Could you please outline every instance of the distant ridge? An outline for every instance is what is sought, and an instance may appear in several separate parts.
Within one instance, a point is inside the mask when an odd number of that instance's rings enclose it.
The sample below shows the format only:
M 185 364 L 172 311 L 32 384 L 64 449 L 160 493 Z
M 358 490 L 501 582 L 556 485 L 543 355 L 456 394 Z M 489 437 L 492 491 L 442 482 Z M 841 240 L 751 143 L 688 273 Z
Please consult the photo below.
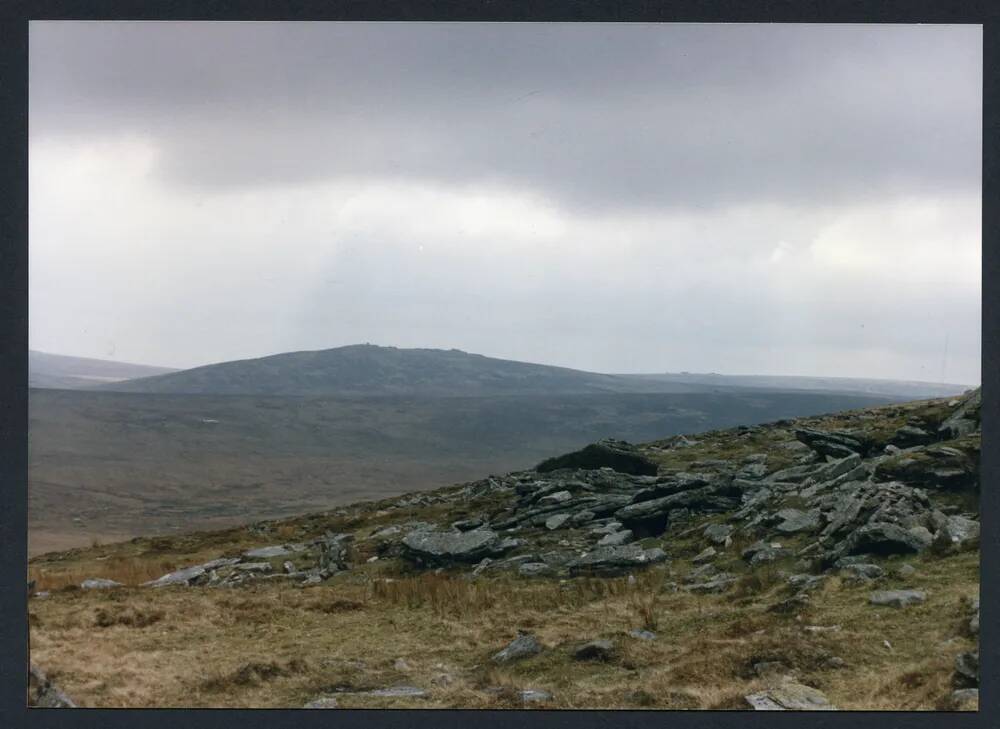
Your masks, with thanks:
M 663 393 L 689 393 L 753 389 L 786 390 L 826 390 L 901 398 L 938 397 L 962 393 L 966 386 L 840 378 L 768 377 L 674 374 L 640 375 L 601 374 L 560 367 L 493 358 L 452 349 L 401 348 L 361 344 L 323 350 L 291 352 L 257 358 L 226 362 L 102 385 L 100 389 L 134 393 L 243 395 L 340 396 L 467 396 Z
M 88 389 L 101 384 L 174 372 L 176 369 L 98 359 L 61 355 L 29 350 L 29 387 L 69 389 Z
M 585 372 L 573 369 L 491 358 L 458 350 L 409 349 L 361 344 L 324 350 L 283 353 L 259 358 L 213 364 L 172 373 L 105 385 L 101 389 L 128 392 L 183 394 L 262 394 L 312 396 L 371 396 L 375 395 L 452 396 L 475 396 L 649 392 L 700 392 L 705 386 L 681 383 L 644 382 L 618 376 Z

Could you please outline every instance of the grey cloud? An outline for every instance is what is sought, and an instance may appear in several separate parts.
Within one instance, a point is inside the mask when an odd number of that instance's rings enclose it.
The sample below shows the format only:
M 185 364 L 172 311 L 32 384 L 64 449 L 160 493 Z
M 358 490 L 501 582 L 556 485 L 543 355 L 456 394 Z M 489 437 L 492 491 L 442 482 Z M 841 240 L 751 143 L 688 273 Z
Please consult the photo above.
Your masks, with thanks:
M 977 27 L 879 26 L 715 26 L 372 24 L 49 24 L 32 28 L 32 130 L 39 135 L 90 132 L 149 134 L 164 151 L 158 172 L 169 184 L 209 191 L 338 179 L 413 178 L 453 185 L 489 183 L 530 190 L 574 207 L 708 207 L 758 201 L 843 204 L 877 195 L 979 189 L 981 34 Z

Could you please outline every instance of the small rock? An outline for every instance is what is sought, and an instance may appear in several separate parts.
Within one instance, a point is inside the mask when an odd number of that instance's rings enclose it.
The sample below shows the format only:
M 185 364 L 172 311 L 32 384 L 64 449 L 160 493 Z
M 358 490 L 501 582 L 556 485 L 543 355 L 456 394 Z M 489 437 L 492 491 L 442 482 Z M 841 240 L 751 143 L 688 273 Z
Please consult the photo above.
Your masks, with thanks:
M 92 589 L 111 589 L 111 588 L 123 586 L 123 583 L 108 579 L 98 578 L 86 579 L 80 584 L 80 588 L 85 590 Z
M 716 545 L 723 544 L 729 538 L 733 531 L 733 527 L 727 524 L 711 524 L 705 528 L 703 533 L 706 539 Z
M 560 513 L 546 519 L 545 523 L 545 527 L 550 530 L 555 530 L 561 527 L 569 520 L 571 515 L 566 513 Z
M 621 531 L 608 534 L 598 541 L 598 546 L 621 546 L 633 541 L 633 533 L 630 529 Z
M 421 698 L 427 696 L 427 692 L 423 689 L 413 686 L 396 686 L 381 689 L 377 689 L 366 692 L 366 694 L 371 696 L 388 697 Z
M 652 641 L 656 639 L 656 633 L 642 628 L 634 628 L 629 631 L 630 636 L 643 641 Z
M 614 653 L 615 647 L 612 641 L 605 639 L 597 639 L 588 642 L 577 648 L 574 652 L 573 657 L 577 660 L 608 660 Z
M 547 564 L 543 562 L 527 562 L 519 565 L 518 568 L 518 572 L 521 576 L 530 577 L 553 573 L 553 569 Z
M 910 577 L 916 574 L 916 569 L 912 565 L 908 564 L 903 564 L 897 568 L 896 573 L 898 577 L 906 578 Z
M 873 580 L 878 579 L 884 576 L 884 570 L 880 567 L 874 564 L 862 563 L 856 563 L 845 566 L 844 570 L 850 573 L 853 577 L 869 580 Z
M 408 672 L 412 669 L 404 658 L 397 658 L 394 663 L 394 670 L 401 672 Z
M 953 691 L 950 698 L 954 709 L 960 711 L 977 711 L 979 707 L 979 688 L 968 688 Z
M 542 650 L 542 646 L 533 635 L 525 633 L 521 633 L 506 647 L 493 656 L 492 660 L 497 663 L 506 663 L 522 659 L 539 654 Z
M 779 661 L 765 661 L 756 663 L 753 667 L 756 674 L 762 678 L 775 677 L 782 677 L 790 674 L 791 670 L 787 665 Z
M 699 564 L 710 560 L 717 555 L 717 551 L 712 547 L 708 547 L 693 558 L 692 559 L 692 563 Z
M 542 702 L 551 700 L 553 698 L 552 694 L 546 691 L 538 689 L 525 689 L 520 692 L 522 702 L 527 703 Z
M 554 504 L 563 503 L 572 499 L 572 493 L 567 490 L 563 490 L 554 493 L 548 494 L 538 500 L 538 504 Z
M 746 696 L 745 699 L 754 710 L 791 710 L 795 711 L 810 710 L 835 710 L 825 695 L 817 689 L 787 679 L 779 686 L 770 688 L 762 692 Z
M 980 679 L 979 672 L 979 650 L 967 652 L 957 655 L 955 662 L 955 669 L 954 682 L 957 687 L 964 688 L 971 688 L 978 687 Z
M 336 697 L 321 697 L 307 703 L 302 707 L 305 709 L 334 709 L 338 708 L 338 703 Z
M 871 605 L 890 606 L 900 608 L 925 602 L 926 598 L 926 592 L 915 590 L 884 590 L 870 593 L 869 601 Z

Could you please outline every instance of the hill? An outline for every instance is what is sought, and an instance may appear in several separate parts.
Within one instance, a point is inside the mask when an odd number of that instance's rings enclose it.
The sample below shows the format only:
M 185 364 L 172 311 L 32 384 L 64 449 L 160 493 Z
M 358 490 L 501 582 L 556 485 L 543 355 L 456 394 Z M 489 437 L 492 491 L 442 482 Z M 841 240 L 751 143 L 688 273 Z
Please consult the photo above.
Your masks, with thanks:
M 29 387 L 48 388 L 81 389 L 90 388 L 101 384 L 169 373 L 177 371 L 169 368 L 133 364 L 107 360 L 58 355 L 33 350 L 29 352 Z
M 353 345 L 325 350 L 283 353 L 266 357 L 213 364 L 162 375 L 103 385 L 102 390 L 172 394 L 238 394 L 311 396 L 390 396 L 479 397 L 484 396 L 625 393 L 670 393 L 730 391 L 752 387 L 771 389 L 817 389 L 901 398 L 941 396 L 963 392 L 965 386 L 848 379 L 770 378 L 670 375 L 612 375 L 487 357 L 455 350 L 408 349 L 370 345 Z
M 588 708 L 896 710 L 975 709 L 979 699 L 979 391 L 965 397 L 891 405 L 659 439 L 637 446 L 606 440 L 530 468 L 452 486 L 224 530 L 146 538 L 35 557 L 29 562 L 31 659 L 38 667 L 30 703 L 100 707 Z

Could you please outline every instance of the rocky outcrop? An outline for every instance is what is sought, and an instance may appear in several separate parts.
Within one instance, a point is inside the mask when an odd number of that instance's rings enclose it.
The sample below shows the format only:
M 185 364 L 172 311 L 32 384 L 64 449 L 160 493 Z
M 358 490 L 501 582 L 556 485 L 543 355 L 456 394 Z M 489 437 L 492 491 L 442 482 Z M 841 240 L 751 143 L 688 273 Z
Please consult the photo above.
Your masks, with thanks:
M 624 441 L 607 439 L 587 446 L 581 450 L 546 460 L 539 464 L 535 470 L 542 474 L 560 469 L 597 469 L 603 467 L 609 467 L 618 472 L 635 475 L 657 475 L 657 465 L 645 456 L 634 446 Z

